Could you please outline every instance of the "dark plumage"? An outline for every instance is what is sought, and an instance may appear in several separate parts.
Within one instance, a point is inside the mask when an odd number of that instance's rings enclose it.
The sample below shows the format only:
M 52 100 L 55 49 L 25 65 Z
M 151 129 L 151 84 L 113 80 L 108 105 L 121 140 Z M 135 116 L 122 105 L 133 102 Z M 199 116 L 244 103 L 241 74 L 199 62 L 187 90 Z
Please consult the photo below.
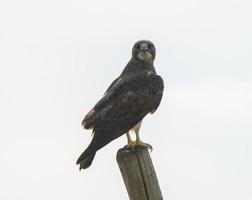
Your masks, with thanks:
M 138 133 L 142 119 L 149 113 L 153 113 L 158 107 L 162 98 L 163 88 L 163 79 L 158 75 L 156 73 L 153 63 L 156 51 L 154 46 L 150 41 L 142 40 L 135 44 L 132 50 L 132 57 L 131 59 L 119 77 L 113 81 L 103 96 L 89 113 L 85 117 L 82 122 L 83 127 L 86 129 L 93 129 L 93 137 L 91 142 L 87 148 L 78 159 L 76 163 L 80 165 L 80 169 L 85 169 L 90 166 L 97 151 L 113 140 L 119 137 L 125 133 L 127 133 L 129 146 L 142 145 L 147 145 L 140 141 Z M 137 139 L 134 143 L 130 138 L 128 133 L 133 127 L 134 129 L 137 135 Z M 134 128 L 138 123 L 139 123 L 138 128 Z

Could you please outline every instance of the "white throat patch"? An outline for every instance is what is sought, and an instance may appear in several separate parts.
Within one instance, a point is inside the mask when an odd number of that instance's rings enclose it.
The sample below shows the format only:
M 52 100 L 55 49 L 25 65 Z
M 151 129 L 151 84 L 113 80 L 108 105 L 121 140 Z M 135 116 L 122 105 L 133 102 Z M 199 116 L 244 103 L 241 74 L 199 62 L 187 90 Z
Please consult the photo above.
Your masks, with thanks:
M 146 52 L 142 52 L 138 53 L 137 57 L 141 60 L 145 61 L 146 62 L 152 62 L 153 60 L 152 56 L 147 50 Z

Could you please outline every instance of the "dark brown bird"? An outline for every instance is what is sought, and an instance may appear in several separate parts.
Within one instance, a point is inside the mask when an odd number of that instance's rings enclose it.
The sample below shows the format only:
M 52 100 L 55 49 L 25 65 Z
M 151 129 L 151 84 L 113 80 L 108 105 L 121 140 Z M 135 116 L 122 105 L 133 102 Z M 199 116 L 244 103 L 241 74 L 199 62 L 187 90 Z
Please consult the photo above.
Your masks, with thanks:
M 160 103 L 162 96 L 164 87 L 162 78 L 158 75 L 156 73 L 153 63 L 156 53 L 155 47 L 152 42 L 145 40 L 141 40 L 134 44 L 132 51 L 132 57 L 118 78 L 116 78 L 108 88 L 103 96 L 89 112 L 84 118 L 81 125 L 86 129 L 92 129 L 93 133 L 93 137 L 91 142 L 84 152 L 80 156 L 77 161 L 80 166 L 80 170 L 88 168 L 91 165 L 97 151 L 115 139 L 126 133 L 128 141 L 127 147 L 131 148 L 138 145 L 152 148 L 151 145 L 142 142 L 139 137 L 139 131 L 143 118 L 149 113 L 154 113 Z M 133 141 L 130 137 L 129 133 L 130 129 L 134 131 L 136 135 L 136 141 Z

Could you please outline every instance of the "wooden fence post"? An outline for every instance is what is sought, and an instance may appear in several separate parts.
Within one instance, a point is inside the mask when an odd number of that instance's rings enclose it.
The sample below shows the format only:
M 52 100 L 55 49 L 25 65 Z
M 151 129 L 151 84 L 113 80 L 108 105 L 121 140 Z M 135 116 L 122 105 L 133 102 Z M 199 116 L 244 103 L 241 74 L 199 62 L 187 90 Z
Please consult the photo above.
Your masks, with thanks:
M 127 190 L 130 200 L 163 200 L 163 199 L 153 164 L 147 148 L 139 147 L 137 146 L 136 148 L 132 149 L 123 148 L 118 150 L 117 155 L 117 161 Z

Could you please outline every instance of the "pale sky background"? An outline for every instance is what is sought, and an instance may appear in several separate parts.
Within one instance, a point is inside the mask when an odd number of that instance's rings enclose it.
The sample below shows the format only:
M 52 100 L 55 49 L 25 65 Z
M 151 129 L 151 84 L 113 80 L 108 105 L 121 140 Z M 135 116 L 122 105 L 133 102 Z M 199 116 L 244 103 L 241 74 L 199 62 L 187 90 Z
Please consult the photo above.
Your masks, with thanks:
M 252 200 L 252 38 L 252 2 L 248 0 L 207 0 L 135 1 L 131 0 L 123 1 L 110 0 L 102 1 L 73 0 L 69 1 L 55 0 L 36 1 L 32 0 L 1 0 L 0 5 L 0 180 L 0 200 L 34 200 L 111 199 L 115 200 L 128 198 L 115 158 L 117 150 L 126 144 L 126 137 L 122 136 L 101 150 L 88 170 L 79 172 L 75 161 L 91 140 L 90 131 L 82 130 L 80 123 L 84 115 L 102 95 L 112 80 L 118 76 L 130 58 L 132 45 L 139 39 L 149 39 L 156 45 L 157 53 L 155 64 L 157 72 L 163 77 L 165 84 L 164 96 L 161 105 L 156 113 L 145 118 L 141 131 L 141 139 L 153 145 L 154 150 L 151 154 L 159 180 L 164 199 L 171 200 L 238 200 Z

